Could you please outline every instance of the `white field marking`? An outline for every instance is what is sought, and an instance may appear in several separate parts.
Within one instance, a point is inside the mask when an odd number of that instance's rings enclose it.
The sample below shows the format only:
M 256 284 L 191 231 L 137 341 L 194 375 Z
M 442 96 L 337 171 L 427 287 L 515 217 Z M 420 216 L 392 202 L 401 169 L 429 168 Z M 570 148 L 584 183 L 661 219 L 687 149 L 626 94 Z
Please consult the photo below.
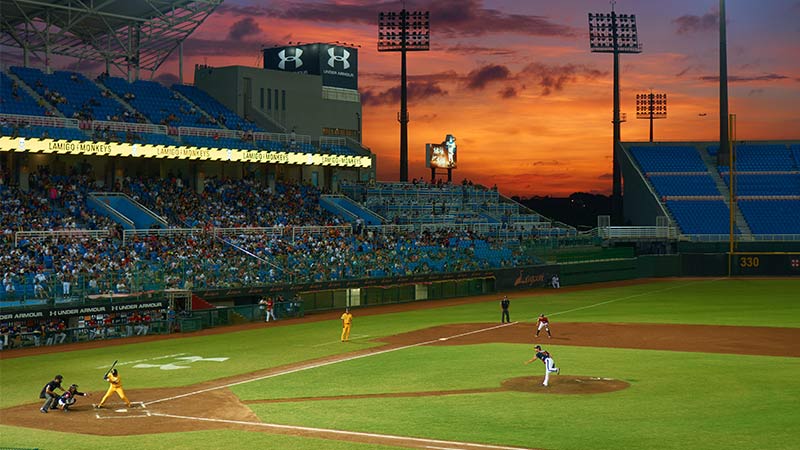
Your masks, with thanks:
M 439 450 L 460 450 L 462 449 L 447 447 L 442 447 L 432 446 L 426 445 L 425 448 Z
M 153 412 L 151 416 L 157 416 L 181 419 L 242 425 L 303 431 L 365 437 L 374 438 L 380 438 L 389 440 L 410 441 L 416 442 L 422 444 L 437 444 L 457 446 L 461 448 L 487 449 L 502 450 L 530 450 L 525 448 L 463 442 L 421 438 L 382 434 L 319 428 L 266 423 L 262 422 L 252 422 L 224 419 L 207 418 L 158 413 Z
M 147 358 L 143 359 L 124 362 L 120 362 L 116 365 L 123 366 L 141 362 L 155 360 L 170 358 L 177 357 L 187 354 L 185 353 L 177 353 L 177 354 L 158 356 L 159 357 Z M 105 365 L 103 366 L 96 367 L 96 369 L 105 369 L 109 366 Z
M 309 364 L 286 370 L 245 380 L 213 387 L 147 402 L 147 405 L 163 402 L 230 387 L 271 378 L 326 366 L 338 363 L 350 361 L 393 352 L 430 344 L 440 341 L 438 338 L 432 340 L 363 354 L 346 357 L 335 360 L 331 360 Z M 448 339 L 456 338 L 492 330 L 516 324 L 517 322 L 513 322 L 458 334 L 448 337 Z
M 339 344 L 341 343 L 341 339 L 336 341 L 330 341 L 318 344 L 311 346 L 313 348 L 330 345 Z M 370 337 L 370 335 L 362 335 L 358 334 L 356 335 L 352 335 L 350 340 L 356 340 L 365 339 Z
M 131 415 L 127 414 L 123 415 L 122 414 L 114 416 L 101 416 L 98 414 L 96 414 L 96 418 L 101 420 L 114 419 L 125 419 L 144 418 L 149 417 L 152 415 L 150 414 L 145 414 Z
M 631 295 L 601 302 L 598 303 L 563 311 L 553 313 L 549 313 L 550 316 L 554 316 L 568 313 L 591 308 L 634 298 L 657 293 L 664 292 L 697 284 L 720 280 L 723 278 L 717 278 L 715 279 L 698 281 L 665 288 Z M 531 320 L 536 321 L 536 317 Z

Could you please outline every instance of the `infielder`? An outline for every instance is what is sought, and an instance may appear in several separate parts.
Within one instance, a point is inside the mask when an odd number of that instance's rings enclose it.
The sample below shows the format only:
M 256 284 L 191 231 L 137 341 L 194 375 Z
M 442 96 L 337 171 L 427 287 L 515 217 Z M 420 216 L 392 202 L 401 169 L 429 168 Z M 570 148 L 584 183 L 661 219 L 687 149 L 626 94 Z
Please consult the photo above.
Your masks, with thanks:
M 556 372 L 554 373 L 560 374 L 560 369 L 556 367 L 554 361 L 550 355 L 548 351 L 543 351 L 540 345 L 536 345 L 534 348 L 536 352 L 534 357 L 526 362 L 525 364 L 528 364 L 537 360 L 538 359 L 542 361 L 545 365 L 545 375 L 543 383 L 543 386 L 547 387 L 549 384 L 549 376 L 551 372 Z
M 68 390 L 61 395 L 58 401 L 58 408 L 62 409 L 62 411 L 66 412 L 70 410 L 69 408 L 76 403 L 76 396 L 87 396 L 90 394 L 77 391 L 78 385 L 72 384 L 68 389 Z
M 102 408 L 106 401 L 111 395 L 111 394 L 116 392 L 119 397 L 124 401 L 128 408 L 132 407 L 131 403 L 126 396 L 122 387 L 121 378 L 118 374 L 117 369 L 114 369 L 103 378 L 108 381 L 110 385 L 108 390 L 101 400 L 100 403 L 95 406 L 96 409 Z
M 350 312 L 349 308 L 346 308 L 345 312 L 341 316 L 342 323 L 342 327 L 341 341 L 344 342 L 349 341 L 351 327 L 353 316 Z
M 537 323 L 537 330 L 534 337 L 538 337 L 541 330 L 544 328 L 547 333 L 548 338 L 552 338 L 551 332 L 549 326 L 549 320 L 544 314 L 540 314 Z

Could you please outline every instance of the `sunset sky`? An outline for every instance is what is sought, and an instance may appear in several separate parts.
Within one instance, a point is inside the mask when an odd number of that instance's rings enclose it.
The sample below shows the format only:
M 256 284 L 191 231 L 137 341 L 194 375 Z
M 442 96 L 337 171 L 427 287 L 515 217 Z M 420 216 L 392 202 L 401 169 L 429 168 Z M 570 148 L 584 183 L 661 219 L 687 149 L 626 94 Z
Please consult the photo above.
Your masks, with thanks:
M 609 193 L 611 188 L 612 55 L 589 51 L 587 12 L 611 12 L 608 0 L 439 0 L 406 2 L 408 10 L 428 10 L 431 14 L 431 51 L 409 53 L 409 177 L 430 176 L 423 162 L 425 142 L 441 142 L 448 133 L 458 138 L 459 158 L 453 177 L 458 182 L 465 178 L 490 186 L 496 183 L 505 195 L 543 195 L 564 196 L 576 191 Z M 378 180 L 386 181 L 399 179 L 399 53 L 377 53 L 377 12 L 402 10 L 401 1 L 227 0 L 185 43 L 185 75 L 190 83 L 194 64 L 260 66 L 259 48 L 292 42 L 346 42 L 359 45 L 359 86 L 364 107 L 363 142 L 378 155 Z M 655 122 L 655 140 L 715 140 L 718 136 L 718 0 L 616 1 L 616 13 L 636 14 L 643 53 L 621 56 L 621 108 L 629 120 L 621 126 L 623 141 L 648 141 L 648 121 L 635 119 L 635 95 L 651 90 L 668 94 L 668 118 Z M 800 0 L 727 0 L 730 112 L 736 114 L 739 140 L 800 139 Z M 177 71 L 177 53 L 155 75 L 164 81 L 172 81 Z

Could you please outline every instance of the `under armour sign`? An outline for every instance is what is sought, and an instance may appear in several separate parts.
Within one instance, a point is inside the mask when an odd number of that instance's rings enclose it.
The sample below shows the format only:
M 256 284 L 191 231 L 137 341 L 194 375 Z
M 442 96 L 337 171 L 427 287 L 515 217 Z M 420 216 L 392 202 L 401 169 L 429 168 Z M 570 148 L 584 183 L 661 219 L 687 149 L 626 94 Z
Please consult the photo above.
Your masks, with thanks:
M 282 70 L 286 70 L 286 62 L 294 63 L 294 69 L 300 68 L 303 64 L 301 57 L 303 53 L 303 50 L 299 48 L 294 48 L 294 55 L 286 56 L 286 49 L 281 50 L 278 54 L 280 60 L 277 66 Z
M 348 60 L 350 56 L 350 52 L 346 49 L 342 48 L 343 55 L 335 55 L 336 47 L 330 47 L 327 51 L 330 57 L 328 60 L 328 65 L 333 68 L 335 68 L 335 62 L 343 62 L 343 69 L 346 70 L 350 68 L 350 64 Z

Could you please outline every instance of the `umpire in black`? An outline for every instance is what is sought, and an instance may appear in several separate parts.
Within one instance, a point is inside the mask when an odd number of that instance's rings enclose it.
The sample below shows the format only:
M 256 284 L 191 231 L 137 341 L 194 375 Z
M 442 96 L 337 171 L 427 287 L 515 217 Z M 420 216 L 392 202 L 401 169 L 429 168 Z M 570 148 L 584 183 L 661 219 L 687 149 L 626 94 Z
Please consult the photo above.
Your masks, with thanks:
M 501 323 L 509 322 L 510 324 L 510 320 L 509 311 L 510 301 L 507 296 L 504 296 L 500 303 L 501 305 L 502 312 L 501 319 Z
M 61 385 L 63 377 L 59 374 L 54 377 L 54 379 L 46 384 L 43 388 L 40 394 L 40 398 L 46 399 L 43 405 L 40 409 L 41 413 L 48 413 L 49 408 L 55 409 L 59 396 L 54 390 L 59 389 L 63 392 L 65 392 Z

